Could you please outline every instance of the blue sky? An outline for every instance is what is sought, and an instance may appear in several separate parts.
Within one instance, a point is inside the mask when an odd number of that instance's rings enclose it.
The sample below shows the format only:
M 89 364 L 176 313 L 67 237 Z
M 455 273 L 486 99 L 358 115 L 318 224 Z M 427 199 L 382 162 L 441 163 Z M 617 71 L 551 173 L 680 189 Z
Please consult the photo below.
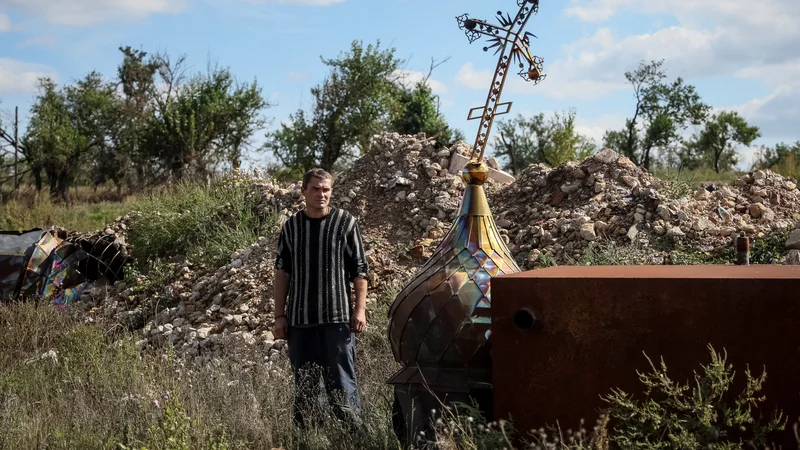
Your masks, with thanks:
M 72 82 L 94 69 L 111 78 L 121 58 L 117 47 L 128 45 L 148 51 L 168 51 L 171 55 L 186 54 L 193 70 L 205 70 L 209 58 L 232 69 L 240 80 L 258 79 L 265 95 L 277 105 L 264 112 L 278 124 L 299 108 L 307 108 L 310 88 L 324 78 L 326 70 L 319 56 L 333 57 L 348 48 L 353 39 L 395 47 L 411 77 L 426 73 L 431 60 L 451 59 L 436 69 L 430 83 L 442 99 L 442 111 L 451 125 L 463 130 L 472 141 L 478 122 L 466 120 L 469 108 L 483 104 L 496 57 L 482 51 L 482 42 L 469 43 L 454 18 L 464 13 L 493 21 L 497 9 L 514 14 L 518 8 L 515 0 L 478 1 L 469 0 L 0 0 L 0 108 L 5 114 L 18 104 L 24 122 L 35 93 L 36 77 L 47 74 L 62 82 Z M 635 104 L 623 72 L 635 69 L 639 61 L 664 58 L 669 77 L 684 76 L 715 109 L 734 109 L 763 129 L 757 145 L 800 140 L 800 45 L 800 3 L 796 0 L 763 0 L 755 10 L 745 0 L 542 0 L 539 14 L 530 20 L 526 29 L 539 36 L 532 44 L 533 53 L 544 58 L 545 81 L 535 87 L 510 73 L 503 101 L 513 101 L 512 114 L 548 113 L 576 108 L 580 131 L 599 141 L 605 129 L 621 127 Z M 744 163 L 752 158 L 754 149 L 742 149 Z

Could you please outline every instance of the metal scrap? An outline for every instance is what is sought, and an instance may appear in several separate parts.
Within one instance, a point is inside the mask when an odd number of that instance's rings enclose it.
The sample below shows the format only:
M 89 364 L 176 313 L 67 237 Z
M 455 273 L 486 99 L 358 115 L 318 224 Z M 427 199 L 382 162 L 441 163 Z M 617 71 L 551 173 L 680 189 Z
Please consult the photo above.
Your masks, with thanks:
M 91 283 L 104 278 L 111 283 L 124 278 L 124 266 L 129 258 L 123 243 L 114 236 L 105 233 L 75 234 L 70 237 L 65 230 L 54 228 L 47 230 L 38 228 L 25 231 L 0 231 L 0 303 L 33 298 L 50 299 L 57 305 L 74 303 Z

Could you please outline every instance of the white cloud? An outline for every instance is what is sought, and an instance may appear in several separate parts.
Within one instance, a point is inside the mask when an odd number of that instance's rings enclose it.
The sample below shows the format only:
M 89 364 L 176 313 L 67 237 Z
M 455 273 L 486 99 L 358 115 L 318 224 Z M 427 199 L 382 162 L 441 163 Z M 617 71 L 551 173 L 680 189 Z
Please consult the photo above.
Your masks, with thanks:
M 137 20 L 145 18 L 152 14 L 165 13 L 176 13 L 182 11 L 186 5 L 186 0 L 60 0 L 56 1 L 48 0 L 0 0 L 0 8 L 16 9 L 33 15 L 40 16 L 49 22 L 60 25 L 81 26 L 87 26 L 107 20 Z
M 53 46 L 57 44 L 57 41 L 55 37 L 50 36 L 44 37 L 45 36 L 41 37 L 31 38 L 24 41 L 21 45 L 22 47 L 35 46 Z
M 306 82 L 310 76 L 306 73 L 294 72 L 290 72 L 287 77 L 289 81 L 293 82 L 302 83 Z
M 8 58 L 0 58 L 0 93 L 25 93 L 34 92 L 38 85 L 38 79 L 42 77 L 50 77 L 57 81 L 57 74 L 47 66 L 23 62 Z
M 631 11 L 651 14 L 662 13 L 674 16 L 679 24 L 653 33 L 629 36 L 621 40 L 611 38 L 610 31 L 579 43 L 573 52 L 578 50 L 590 53 L 597 66 L 603 67 L 622 59 L 627 62 L 631 60 L 664 58 L 684 76 L 701 76 L 713 74 L 725 74 L 734 69 L 754 63 L 775 63 L 789 57 L 800 56 L 800 48 L 795 44 L 800 35 L 800 29 L 796 25 L 796 18 L 800 13 L 800 2 L 793 0 L 764 0 L 755 7 L 750 3 L 726 0 L 706 0 L 699 2 L 692 0 L 675 0 L 668 2 L 657 2 L 653 0 L 573 0 L 573 6 L 566 8 L 565 13 L 583 20 L 598 18 L 607 19 L 624 7 Z
M 608 114 L 592 118 L 585 118 L 577 113 L 575 121 L 575 129 L 578 133 L 593 139 L 598 146 L 602 145 L 603 138 L 607 130 L 612 130 L 621 129 L 625 123 L 625 117 L 620 115 Z
M 509 73 L 504 86 L 504 92 L 519 94 L 540 94 L 550 99 L 557 100 L 573 99 L 588 100 L 598 99 L 614 91 L 628 88 L 626 83 L 619 81 L 620 73 L 615 78 L 609 75 L 604 78 L 593 79 L 581 78 L 581 73 L 570 72 L 570 61 L 559 60 L 549 67 L 545 63 L 544 73 L 548 76 L 537 85 L 532 82 L 525 81 L 514 72 Z M 494 74 L 491 69 L 475 70 L 473 63 L 465 63 L 456 74 L 455 80 L 458 84 L 469 89 L 488 91 Z
M 10 17 L 6 14 L 0 14 L 0 33 L 7 32 L 11 31 L 13 27 L 12 24 Z
M 423 72 L 411 70 L 403 70 L 397 69 L 393 74 L 393 75 L 401 78 L 403 83 L 412 86 L 424 79 L 426 75 Z M 429 77 L 427 84 L 431 89 L 434 94 L 440 95 L 445 94 L 448 92 L 447 84 Z
M 344 2 L 346 0 L 279 0 L 278 3 L 286 4 L 310 5 L 315 6 L 325 6 Z
M 704 77 L 727 77 L 734 76 L 767 86 L 771 91 L 769 95 L 736 105 L 714 105 L 721 109 L 733 109 L 761 128 L 764 139 L 797 136 L 796 124 L 800 122 L 800 53 L 800 28 L 796 25 L 800 12 L 800 0 L 764 0 L 755 6 L 750 2 L 726 0 L 674 0 L 667 2 L 652 0 L 572 0 L 564 10 L 565 15 L 586 22 L 602 23 L 621 13 L 662 14 L 674 17 L 678 23 L 653 32 L 631 35 L 620 35 L 609 28 L 599 28 L 591 35 L 563 47 L 560 58 L 544 67 L 548 77 L 541 86 L 545 95 L 555 98 L 591 99 L 619 89 L 630 89 L 622 76 L 625 71 L 635 69 L 640 60 L 666 59 L 665 67 L 670 77 L 681 76 L 690 81 Z M 469 74 L 463 74 L 462 79 L 475 79 Z

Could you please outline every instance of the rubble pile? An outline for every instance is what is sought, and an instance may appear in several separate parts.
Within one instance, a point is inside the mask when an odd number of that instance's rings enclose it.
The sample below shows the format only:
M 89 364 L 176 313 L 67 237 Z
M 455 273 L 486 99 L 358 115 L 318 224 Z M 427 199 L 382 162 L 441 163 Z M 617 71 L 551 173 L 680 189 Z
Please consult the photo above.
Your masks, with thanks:
M 650 250 L 653 263 L 662 264 L 666 252 L 656 247 L 690 246 L 704 252 L 719 250 L 731 244 L 733 235 L 744 232 L 751 237 L 761 237 L 767 232 L 791 227 L 800 208 L 800 192 L 792 180 L 769 171 L 759 171 L 744 176 L 730 186 L 701 186 L 691 197 L 671 198 L 667 195 L 669 185 L 636 166 L 631 160 L 608 149 L 604 149 L 581 162 L 568 162 L 556 168 L 534 165 L 527 168 L 516 181 L 490 196 L 490 202 L 500 231 L 521 267 L 532 269 L 545 253 L 561 264 L 567 264 L 580 258 L 585 248 L 595 242 L 611 241 L 624 244 L 634 244 Z
M 444 236 L 457 214 L 464 188 L 460 174 L 449 174 L 450 158 L 454 151 L 463 152 L 466 145 L 436 149 L 433 140 L 425 139 L 424 135 L 408 136 L 390 133 L 376 136 L 372 148 L 349 169 L 338 177 L 334 186 L 334 204 L 348 210 L 358 218 L 363 229 L 380 230 L 393 238 L 401 240 L 422 239 L 438 239 Z
M 184 355 L 205 359 L 216 357 L 230 344 L 260 345 L 271 360 L 276 361 L 284 343 L 275 340 L 270 330 L 274 322 L 272 295 L 273 266 L 278 228 L 250 247 L 232 255 L 229 264 L 209 273 L 202 272 L 183 260 L 177 263 L 162 296 L 156 300 L 146 290 L 121 283 L 95 290 L 84 301 L 95 306 L 88 316 L 94 320 L 110 320 L 141 332 L 140 345 L 157 345 L 169 343 Z M 402 244 L 419 235 L 427 237 L 427 245 L 431 245 L 447 231 L 457 211 L 464 186 L 460 177 L 448 174 L 450 149 L 438 150 L 423 136 L 403 136 L 391 134 L 377 136 L 371 150 L 335 180 L 332 205 L 346 209 L 359 218 L 371 269 L 369 303 L 377 301 L 377 290 L 384 285 L 401 283 L 412 275 L 422 261 L 423 253 L 414 253 L 415 246 Z M 278 227 L 295 212 L 305 207 L 298 182 L 286 186 L 261 177 L 242 177 L 261 193 L 258 209 L 263 213 L 278 213 Z M 126 216 L 118 220 L 106 230 L 122 237 L 136 219 Z M 153 301 L 163 301 L 164 296 L 173 306 L 160 307 Z
M 754 238 L 772 230 L 791 228 L 800 217 L 800 192 L 792 180 L 769 171 L 755 171 L 729 185 L 700 187 L 693 195 L 675 199 L 669 185 L 607 148 L 591 157 L 554 168 L 532 164 L 511 183 L 486 182 L 485 189 L 497 224 L 510 250 L 524 270 L 537 267 L 545 254 L 562 265 L 578 260 L 587 247 L 601 242 L 633 243 L 644 249 L 654 263 L 665 263 L 664 255 L 680 245 L 706 251 L 730 246 L 734 236 L 742 231 Z M 202 360 L 216 356 L 228 345 L 260 346 L 266 359 L 276 362 L 285 345 L 270 333 L 273 323 L 272 284 L 277 232 L 275 227 L 248 248 L 235 252 L 226 266 L 204 272 L 185 261 L 176 261 L 168 280 L 157 296 L 140 285 L 119 284 L 96 288 L 85 298 L 92 320 L 111 320 L 141 333 L 141 345 L 171 343 L 182 353 Z M 446 233 L 457 214 L 465 185 L 450 161 L 468 153 L 468 144 L 460 143 L 450 148 L 436 148 L 424 135 L 410 136 L 389 133 L 376 136 L 372 148 L 334 181 L 332 204 L 353 213 L 359 220 L 371 269 L 369 303 L 375 302 L 382 288 L 398 289 L 416 272 Z M 279 224 L 304 206 L 299 182 L 287 186 L 258 176 L 242 178 L 260 194 L 259 209 L 279 213 Z M 133 225 L 128 218 L 121 218 L 105 231 L 121 237 Z M 800 251 L 800 228 L 791 237 L 787 246 Z
M 154 296 L 141 279 L 131 285 L 120 282 L 103 291 L 93 290 L 91 303 L 95 305 L 89 315 L 92 321 L 107 320 L 122 324 L 140 333 L 142 338 L 138 344 L 142 346 L 149 344 L 158 345 L 169 343 L 181 353 L 191 357 L 202 355 L 207 359 L 218 355 L 227 344 L 260 345 L 269 361 L 277 361 L 283 343 L 275 340 L 270 330 L 273 324 L 272 286 L 275 237 L 261 237 L 258 242 L 243 250 L 232 255 L 232 262 L 213 272 L 198 270 L 185 261 L 175 263 L 163 289 Z M 158 308 L 157 303 L 169 305 Z
M 465 186 L 458 169 L 451 175 L 451 158 L 455 152 L 465 154 L 469 147 L 462 142 L 450 148 L 438 148 L 424 135 L 402 135 L 395 133 L 376 135 L 370 149 L 347 170 L 338 176 L 333 187 L 333 205 L 347 210 L 357 217 L 364 237 L 368 261 L 371 269 L 370 289 L 381 288 L 390 281 L 396 284 L 410 278 L 435 248 L 439 241 L 448 231 L 457 215 Z M 492 189 L 493 183 L 486 187 Z
M 158 345 L 169 343 L 184 355 L 208 360 L 220 354 L 228 344 L 260 345 L 270 362 L 277 361 L 284 342 L 275 339 L 270 331 L 274 322 L 272 295 L 273 266 L 279 226 L 293 213 L 305 207 L 298 182 L 286 186 L 257 175 L 237 175 L 237 180 L 251 184 L 260 197 L 257 207 L 258 212 L 264 215 L 276 213 L 280 216 L 276 228 L 269 230 L 256 243 L 231 255 L 231 262 L 215 271 L 207 271 L 194 267 L 187 260 L 173 261 L 167 285 L 155 297 L 146 286 L 146 280 L 142 279 L 130 286 L 121 281 L 111 286 L 98 286 L 83 297 L 84 302 L 91 307 L 87 318 L 91 321 L 105 320 L 123 324 L 129 329 L 136 330 L 143 336 L 138 345 Z M 131 226 L 135 226 L 136 213 L 119 218 L 104 231 L 123 240 Z

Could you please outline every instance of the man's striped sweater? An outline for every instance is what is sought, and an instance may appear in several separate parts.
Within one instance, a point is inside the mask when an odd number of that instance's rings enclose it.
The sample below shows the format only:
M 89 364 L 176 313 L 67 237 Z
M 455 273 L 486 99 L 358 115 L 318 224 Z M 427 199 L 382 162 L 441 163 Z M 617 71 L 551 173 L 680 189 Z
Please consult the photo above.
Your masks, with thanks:
M 344 210 L 331 207 L 327 215 L 320 218 L 310 218 L 302 211 L 297 212 L 284 223 L 279 239 L 275 268 L 291 274 L 287 296 L 287 320 L 290 326 L 299 326 L 332 323 L 349 323 L 352 313 L 350 282 L 358 277 L 366 279 L 369 269 L 359 226 L 354 216 Z

